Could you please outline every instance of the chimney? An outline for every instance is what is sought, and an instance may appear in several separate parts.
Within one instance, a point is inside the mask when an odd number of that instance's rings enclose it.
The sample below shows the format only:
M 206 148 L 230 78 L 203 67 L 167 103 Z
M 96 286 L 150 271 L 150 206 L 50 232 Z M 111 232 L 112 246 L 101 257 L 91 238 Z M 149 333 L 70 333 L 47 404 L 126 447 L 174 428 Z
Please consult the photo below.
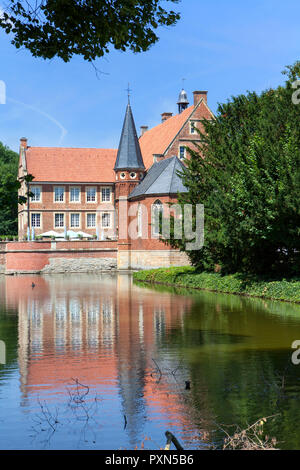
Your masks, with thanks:
M 27 149 L 27 139 L 26 137 L 22 137 L 21 139 L 20 137 L 20 146 L 26 149 Z
M 195 91 L 193 92 L 194 98 L 194 106 L 195 106 L 199 103 L 202 98 L 207 105 L 207 91 Z
M 172 117 L 173 113 L 167 112 L 165 112 L 161 114 L 162 118 L 162 122 L 164 122 L 168 119 Z
M 144 133 L 148 131 L 148 126 L 144 126 L 146 125 L 140 127 L 141 132 L 140 136 L 141 138 L 144 134 Z

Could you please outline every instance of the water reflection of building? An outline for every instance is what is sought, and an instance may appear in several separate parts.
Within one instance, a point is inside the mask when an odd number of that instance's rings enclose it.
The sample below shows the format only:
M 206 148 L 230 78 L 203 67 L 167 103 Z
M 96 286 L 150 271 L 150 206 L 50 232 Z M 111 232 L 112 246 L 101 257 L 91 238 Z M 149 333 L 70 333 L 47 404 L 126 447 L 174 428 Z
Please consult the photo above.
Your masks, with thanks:
M 72 377 L 77 377 L 91 387 L 101 388 L 101 395 L 120 395 L 124 414 L 127 420 L 127 429 L 132 445 L 136 442 L 145 422 L 149 407 L 153 406 L 173 419 L 176 405 L 165 391 L 153 396 L 153 378 L 149 375 L 154 366 L 152 358 L 157 358 L 157 348 L 167 337 L 174 325 L 181 325 L 183 316 L 191 303 L 190 299 L 183 297 L 175 297 L 167 293 L 156 293 L 132 285 L 131 277 L 125 275 L 113 276 L 78 276 L 65 277 L 55 276 L 44 277 L 32 276 L 6 278 L 6 297 L 19 310 L 19 362 L 22 394 L 25 400 L 36 394 L 47 394 L 48 400 L 58 389 L 64 397 L 65 387 Z M 33 281 L 36 287 L 30 287 Z

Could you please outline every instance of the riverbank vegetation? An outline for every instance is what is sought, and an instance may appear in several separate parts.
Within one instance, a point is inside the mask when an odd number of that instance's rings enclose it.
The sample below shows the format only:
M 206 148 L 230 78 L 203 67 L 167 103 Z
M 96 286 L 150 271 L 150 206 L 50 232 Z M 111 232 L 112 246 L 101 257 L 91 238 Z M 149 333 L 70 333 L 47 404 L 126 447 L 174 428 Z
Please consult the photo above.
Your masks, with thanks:
M 195 150 L 187 149 L 190 155 L 182 174 L 183 181 L 188 190 L 186 194 L 181 194 L 179 200 L 181 204 L 204 204 L 205 212 L 205 240 L 203 249 L 187 252 L 192 265 L 203 271 L 214 272 L 216 268 L 224 274 L 242 273 L 272 276 L 295 276 L 300 274 L 300 135 L 299 131 L 300 105 L 292 101 L 292 97 L 295 92 L 294 80 L 300 75 L 300 62 L 286 69 L 287 78 L 286 84 L 275 89 L 269 89 L 259 94 L 252 92 L 232 98 L 226 103 L 219 105 L 215 119 L 203 122 L 203 130 L 199 132 L 202 141 Z M 228 279 L 217 276 L 208 277 L 204 274 L 200 283 L 211 284 L 231 289 L 227 284 Z M 171 239 L 167 242 L 185 252 L 186 240 Z M 271 289 L 273 298 L 275 286 L 271 284 L 266 286 L 260 282 L 255 288 Z M 230 281 L 236 287 L 239 291 L 239 277 L 233 277 Z M 285 283 L 280 296 L 284 295 L 287 287 Z
M 300 303 L 300 278 L 272 279 L 262 276 L 239 273 L 224 275 L 220 273 L 200 272 L 195 268 L 191 267 L 176 267 L 171 268 L 162 268 L 154 270 L 140 271 L 133 274 L 134 280 L 149 283 L 155 283 L 195 289 L 201 289 L 226 293 L 237 294 L 276 300 L 281 300 Z

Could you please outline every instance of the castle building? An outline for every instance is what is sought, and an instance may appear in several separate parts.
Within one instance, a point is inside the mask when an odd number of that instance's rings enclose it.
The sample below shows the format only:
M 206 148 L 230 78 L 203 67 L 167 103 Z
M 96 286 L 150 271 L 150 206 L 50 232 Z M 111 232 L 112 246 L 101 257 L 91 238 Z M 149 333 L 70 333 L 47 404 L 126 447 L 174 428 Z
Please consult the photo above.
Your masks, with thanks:
M 34 179 L 30 185 L 22 184 L 19 194 L 26 195 L 28 189 L 32 194 L 26 205 L 20 205 L 18 214 L 19 240 L 24 240 L 34 232 L 34 237 L 51 235 L 54 231 L 65 238 L 78 233 L 84 237 L 117 240 L 120 262 L 123 267 L 134 266 L 134 257 L 146 251 L 151 255 L 172 257 L 170 249 L 160 240 L 156 221 L 158 213 L 162 211 L 165 204 L 177 201 L 178 192 L 186 192 L 178 173 L 188 155 L 186 147 L 192 148 L 200 141 L 196 128 L 201 128 L 203 119 L 212 119 L 213 115 L 207 104 L 207 91 L 194 91 L 194 102 L 190 107 L 186 92 L 181 90 L 178 101 L 178 114 L 163 112 L 161 124 L 151 129 L 143 125 L 138 139 L 130 102 L 128 103 L 118 149 L 30 147 L 25 137 L 20 139 L 19 179 L 28 174 L 34 175 Z M 137 227 L 135 235 L 131 235 L 128 230 L 137 210 Z M 143 228 L 140 221 L 145 214 L 148 223 Z M 168 258 L 171 264 L 182 263 L 173 259 Z

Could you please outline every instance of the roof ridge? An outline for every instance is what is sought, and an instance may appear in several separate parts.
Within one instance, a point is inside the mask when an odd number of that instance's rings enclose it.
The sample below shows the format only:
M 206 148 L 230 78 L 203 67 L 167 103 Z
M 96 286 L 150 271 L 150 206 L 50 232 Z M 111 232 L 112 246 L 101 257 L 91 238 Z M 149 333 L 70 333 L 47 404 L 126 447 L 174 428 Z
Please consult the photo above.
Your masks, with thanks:
M 59 147 L 33 146 L 29 146 L 25 149 L 27 150 L 32 149 L 41 149 L 60 150 L 98 150 L 113 151 L 117 151 L 117 149 L 115 148 L 107 148 L 89 147 Z
M 173 163 L 172 176 L 170 180 L 170 184 L 169 191 L 171 191 L 172 184 L 174 175 L 174 171 L 175 169 L 177 156 L 172 156 L 174 157 L 169 157 L 174 159 L 172 163 Z

